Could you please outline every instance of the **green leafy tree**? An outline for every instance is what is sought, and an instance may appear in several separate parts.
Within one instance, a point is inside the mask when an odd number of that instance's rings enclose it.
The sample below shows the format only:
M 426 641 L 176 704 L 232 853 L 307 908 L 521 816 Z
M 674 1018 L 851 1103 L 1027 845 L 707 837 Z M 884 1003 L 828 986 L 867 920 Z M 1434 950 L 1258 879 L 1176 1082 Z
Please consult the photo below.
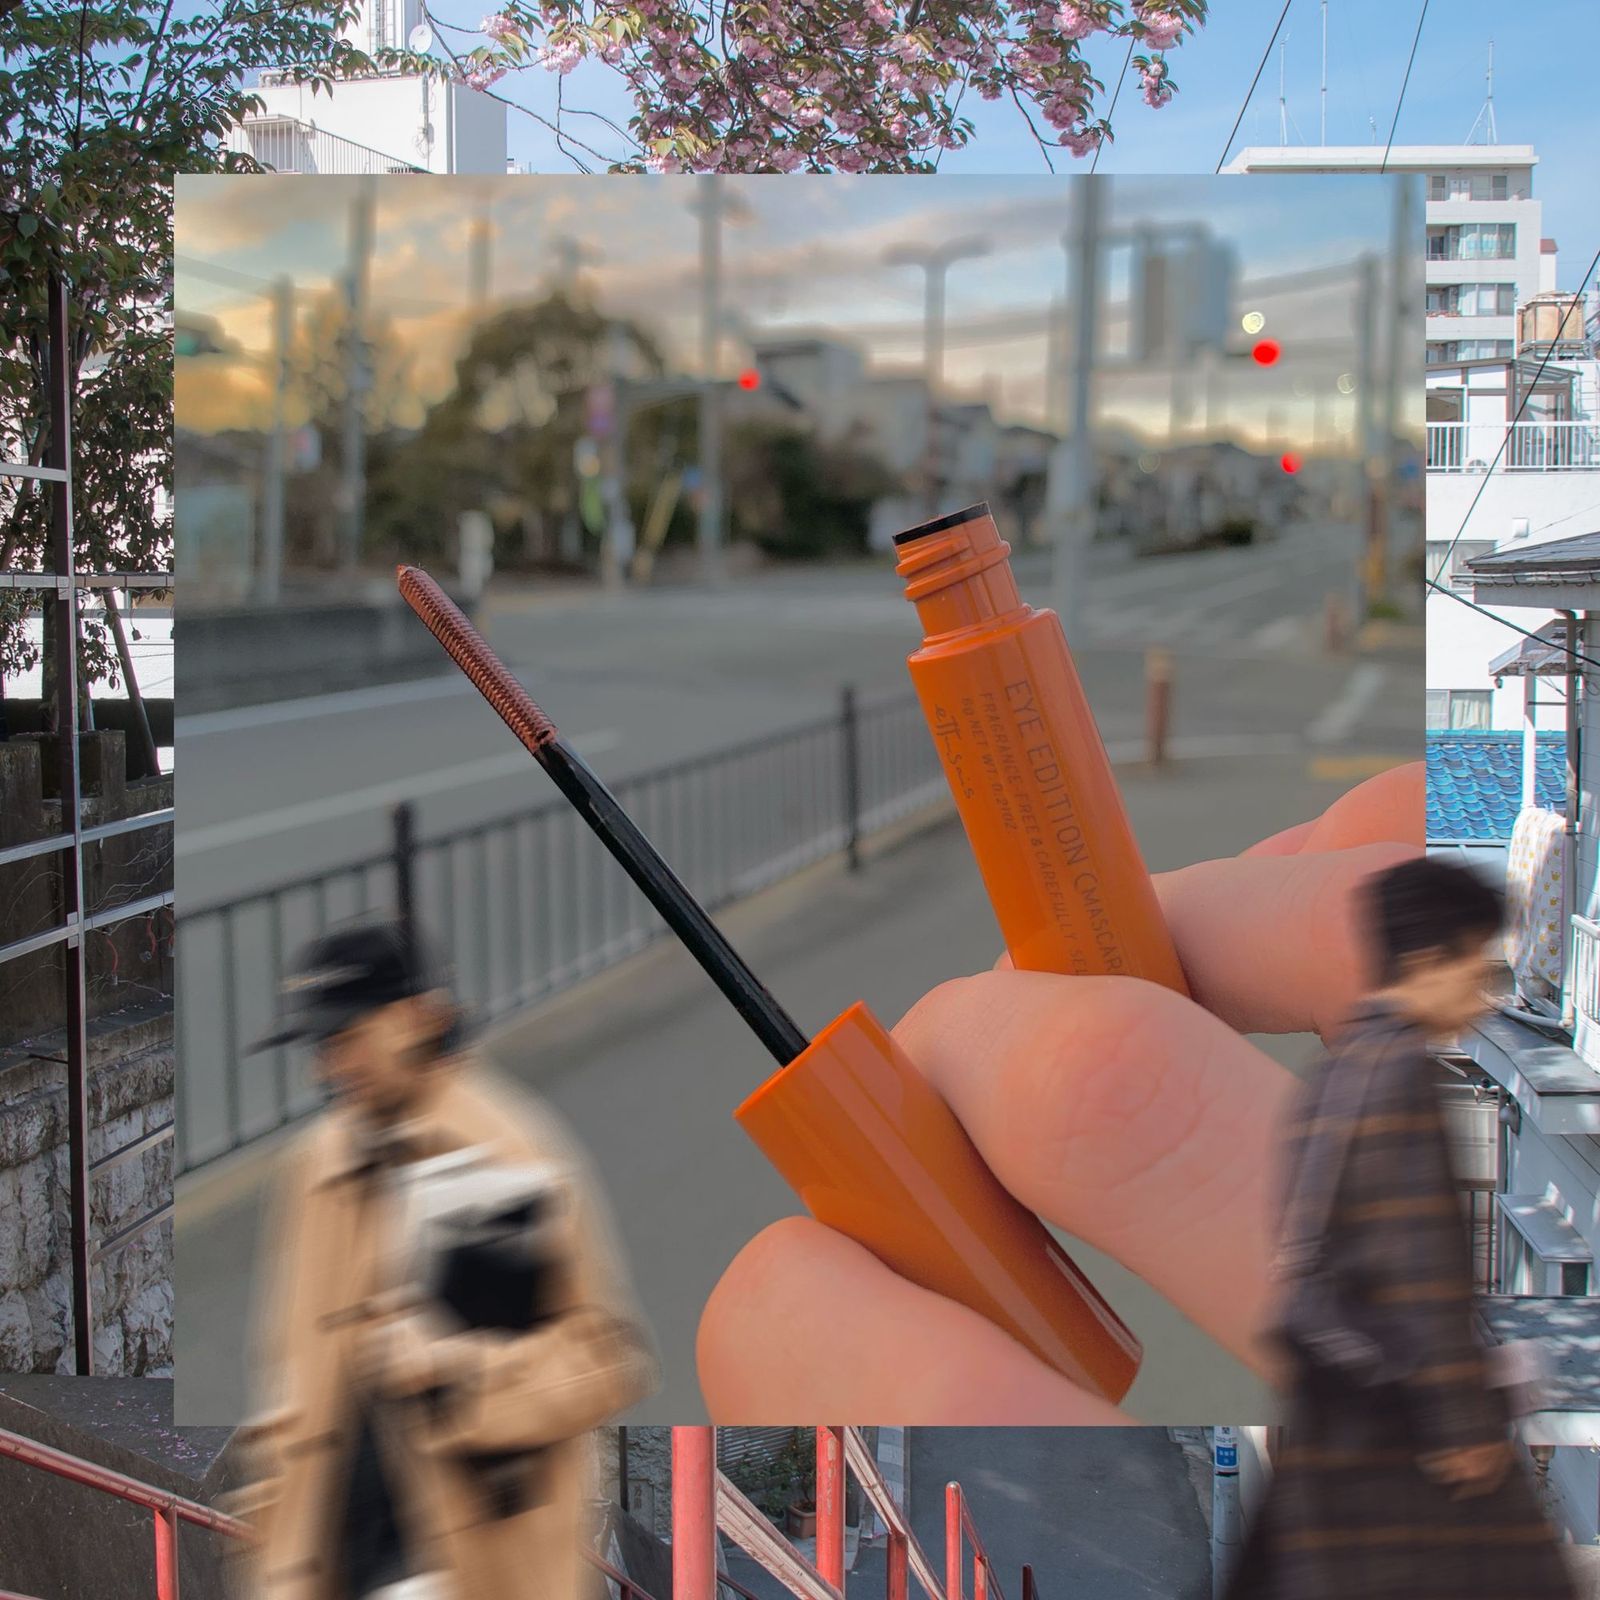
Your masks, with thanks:
M 649 379 L 665 371 L 660 349 L 646 332 L 557 293 L 541 301 L 509 307 L 479 324 L 457 362 L 455 388 L 433 408 L 418 435 L 403 442 L 392 438 L 375 451 L 369 482 L 369 522 L 375 536 L 418 556 L 445 549 L 460 510 L 486 508 L 506 535 L 496 559 L 534 561 L 549 554 L 550 535 L 576 507 L 575 448 L 587 429 L 588 392 L 624 364 Z M 630 430 L 629 453 L 651 448 L 651 428 Z
M 753 419 L 730 429 L 727 447 L 728 494 L 734 535 L 751 539 L 770 555 L 788 559 L 811 559 L 864 554 L 868 546 L 871 507 L 876 500 L 903 487 L 881 460 L 846 442 L 823 442 L 806 430 L 784 423 Z
M 255 162 L 221 147 L 228 128 L 262 104 L 244 81 L 250 68 L 277 66 L 318 89 L 371 63 L 334 35 L 356 12 L 355 0 L 318 0 L 292 5 L 215 0 L 180 18 L 172 4 L 122 0 L 91 6 L 47 0 L 14 8 L 0 22 L 0 127 L 6 130 L 7 157 L 0 169 L 0 455 L 38 464 L 48 447 L 47 279 L 53 269 L 70 284 L 76 530 L 79 566 L 104 570 L 163 571 L 171 561 L 171 319 L 172 175 L 176 172 L 255 171 Z M 0 568 L 39 569 L 46 559 L 50 502 L 38 484 L 0 478 Z M 22 625 L 25 601 L 0 592 L 0 672 L 27 669 L 38 659 Z M 110 649 L 91 629 L 81 644 L 85 679 L 111 676 Z

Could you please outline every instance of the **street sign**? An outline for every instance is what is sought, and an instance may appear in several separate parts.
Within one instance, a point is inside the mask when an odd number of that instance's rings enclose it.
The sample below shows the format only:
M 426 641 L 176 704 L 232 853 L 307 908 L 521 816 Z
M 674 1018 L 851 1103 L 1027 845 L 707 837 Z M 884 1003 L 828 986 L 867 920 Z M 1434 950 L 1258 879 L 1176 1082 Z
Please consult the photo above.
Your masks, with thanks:
M 1219 1426 L 1214 1429 L 1214 1470 L 1219 1475 L 1237 1474 L 1238 1468 L 1236 1428 Z

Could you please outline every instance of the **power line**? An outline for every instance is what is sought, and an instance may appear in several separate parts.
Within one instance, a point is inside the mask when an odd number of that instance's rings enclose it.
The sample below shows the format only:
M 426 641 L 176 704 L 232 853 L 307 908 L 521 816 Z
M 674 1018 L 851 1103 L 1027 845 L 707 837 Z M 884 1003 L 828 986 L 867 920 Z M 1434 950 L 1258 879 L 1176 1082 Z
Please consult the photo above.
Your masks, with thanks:
M 1532 380 L 1523 395 L 1510 422 L 1505 429 L 1499 446 L 1492 461 L 1483 475 L 1472 501 L 1446 552 L 1446 563 L 1463 535 L 1492 475 L 1499 464 L 1512 436 L 1512 432 L 1530 401 L 1554 353 L 1553 341 L 1543 355 Z M 1581 300 L 1600 263 L 1600 249 L 1598 249 L 1573 300 Z
M 1282 10 L 1247 91 L 1214 172 L 1220 173 L 1242 121 L 1276 41 L 1293 0 L 1285 0 Z
M 1128 74 L 1135 42 L 1134 36 L 1130 33 L 1128 47 L 1122 69 L 1106 114 L 1106 123 L 1110 124 L 1123 83 Z M 1095 173 L 1105 140 L 1101 140 L 1096 146 L 1094 155 L 1089 172 L 1090 177 Z
M 1379 173 L 1385 172 L 1413 65 L 1428 9 L 1429 0 L 1423 0 L 1404 75 Z
M 1600 661 L 1586 655 L 1565 644 L 1559 644 L 1548 637 L 1509 621 L 1492 610 L 1468 598 L 1436 579 L 1429 579 L 1427 585 L 1470 609 L 1504 626 L 1519 635 L 1557 650 L 1587 665 L 1600 669 Z

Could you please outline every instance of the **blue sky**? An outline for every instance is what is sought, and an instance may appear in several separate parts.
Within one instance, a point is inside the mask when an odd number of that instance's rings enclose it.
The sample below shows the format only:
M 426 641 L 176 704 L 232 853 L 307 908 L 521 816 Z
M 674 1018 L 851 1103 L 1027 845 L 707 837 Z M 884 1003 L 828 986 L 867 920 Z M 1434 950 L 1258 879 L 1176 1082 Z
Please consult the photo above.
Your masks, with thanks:
M 1596 36 L 1597 0 L 1533 0 L 1510 11 L 1500 0 L 1432 0 L 1396 135 L 1399 144 L 1464 141 L 1482 104 L 1488 43 L 1495 40 L 1497 125 L 1502 143 L 1533 143 L 1539 156 L 1534 192 L 1544 203 L 1544 233 L 1559 241 L 1562 287 L 1576 288 L 1600 241 L 1596 148 L 1600 130 L 1589 49 Z M 1101 156 L 1100 172 L 1213 171 L 1280 9 L 1278 0 L 1213 0 L 1211 21 L 1172 56 L 1180 97 L 1160 112 L 1148 111 L 1130 83 L 1118 104 L 1115 144 Z M 1381 145 L 1394 113 L 1421 0 L 1328 0 L 1328 142 L 1368 144 L 1375 119 Z M 973 102 L 978 134 L 969 150 L 948 158 L 947 171 L 965 173 L 1032 173 L 1044 170 L 1031 136 L 1010 105 Z M 1318 0 L 1293 0 L 1285 26 L 1288 109 L 1308 144 L 1318 139 L 1321 22 Z M 1279 143 L 1278 61 L 1275 49 L 1239 130 L 1236 145 Z M 582 68 L 567 81 L 567 102 L 624 119 L 631 108 L 609 73 Z M 511 153 L 545 171 L 573 170 L 537 123 L 512 112 Z M 501 86 L 540 112 L 553 107 L 553 86 L 541 71 Z M 1111 93 L 1126 45 L 1104 39 L 1089 58 Z M 437 15 L 462 24 L 475 24 L 484 6 L 439 0 Z M 1058 171 L 1086 168 L 1061 152 Z

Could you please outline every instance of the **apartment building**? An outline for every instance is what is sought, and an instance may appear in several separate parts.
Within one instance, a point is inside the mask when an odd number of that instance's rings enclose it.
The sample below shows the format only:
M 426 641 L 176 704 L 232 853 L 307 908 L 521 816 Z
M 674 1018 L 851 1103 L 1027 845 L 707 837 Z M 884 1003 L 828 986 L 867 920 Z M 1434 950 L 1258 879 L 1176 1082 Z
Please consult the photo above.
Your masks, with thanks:
M 1423 176 L 1426 226 L 1427 361 L 1430 366 L 1515 356 L 1518 308 L 1543 290 L 1553 288 L 1554 262 L 1544 265 L 1540 202 L 1533 197 L 1533 174 L 1538 159 L 1531 145 L 1398 145 L 1386 152 L 1379 146 L 1296 146 L 1243 148 L 1225 170 L 1242 173 L 1317 173 L 1388 172 Z
M 439 76 L 386 72 L 338 81 L 329 92 L 319 93 L 269 68 L 261 71 L 252 87 L 265 105 L 230 131 L 225 143 L 277 172 L 364 175 L 411 172 L 480 174 L 503 173 L 507 170 L 507 107 L 500 100 Z M 421 0 L 364 0 L 358 15 L 340 33 L 364 52 L 411 47 L 427 49 L 422 37 L 427 27 Z

